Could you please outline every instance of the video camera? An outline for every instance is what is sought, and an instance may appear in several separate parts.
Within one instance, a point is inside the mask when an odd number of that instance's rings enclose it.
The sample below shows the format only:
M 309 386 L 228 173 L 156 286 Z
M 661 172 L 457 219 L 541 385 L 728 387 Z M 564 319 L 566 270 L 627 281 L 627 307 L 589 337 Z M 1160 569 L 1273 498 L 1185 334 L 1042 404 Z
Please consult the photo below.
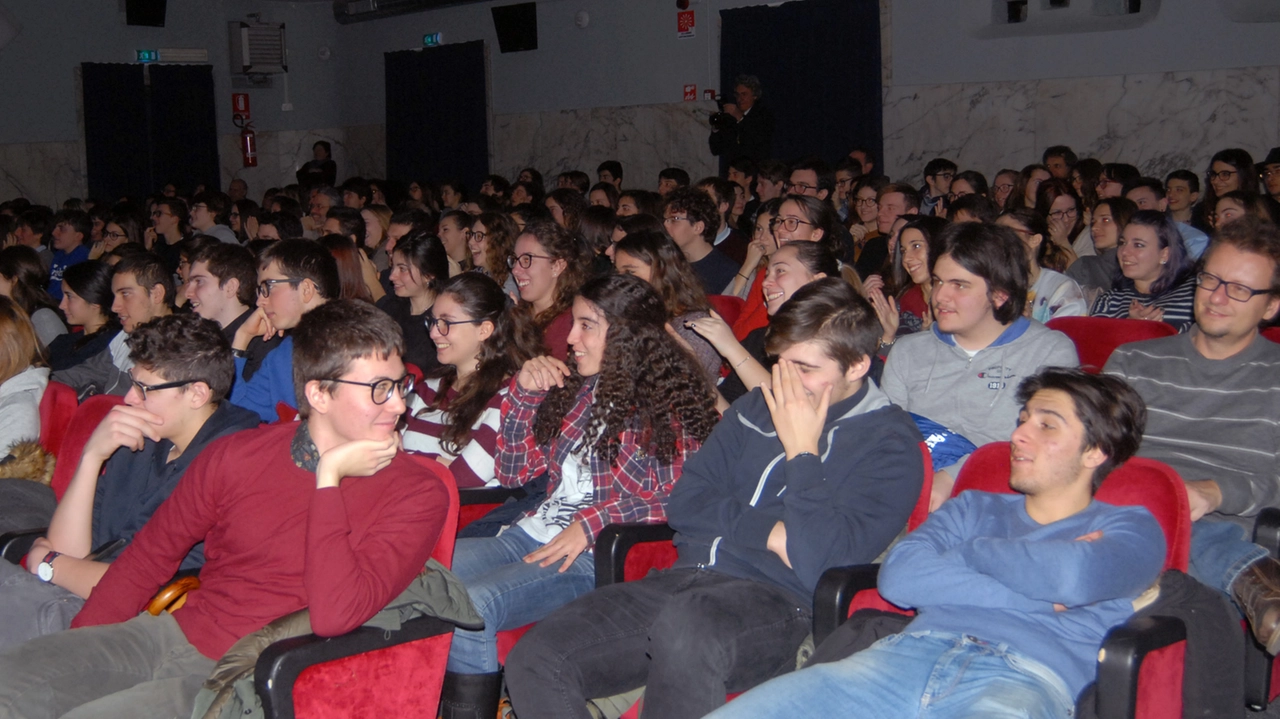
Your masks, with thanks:
M 737 119 L 732 115 L 724 111 L 727 100 L 723 93 L 713 98 L 719 107 L 719 111 L 711 114 L 709 118 L 709 122 L 712 128 L 717 131 L 731 129 L 737 124 Z

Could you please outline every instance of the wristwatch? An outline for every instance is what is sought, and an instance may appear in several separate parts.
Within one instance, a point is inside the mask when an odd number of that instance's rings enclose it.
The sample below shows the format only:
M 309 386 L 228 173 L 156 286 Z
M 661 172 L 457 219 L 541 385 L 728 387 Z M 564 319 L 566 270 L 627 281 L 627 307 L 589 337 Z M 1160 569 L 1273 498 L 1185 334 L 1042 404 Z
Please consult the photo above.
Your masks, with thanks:
M 45 582 L 51 582 L 54 574 L 52 563 L 62 553 L 55 551 L 50 551 L 45 556 L 37 567 L 37 574 L 38 578 Z

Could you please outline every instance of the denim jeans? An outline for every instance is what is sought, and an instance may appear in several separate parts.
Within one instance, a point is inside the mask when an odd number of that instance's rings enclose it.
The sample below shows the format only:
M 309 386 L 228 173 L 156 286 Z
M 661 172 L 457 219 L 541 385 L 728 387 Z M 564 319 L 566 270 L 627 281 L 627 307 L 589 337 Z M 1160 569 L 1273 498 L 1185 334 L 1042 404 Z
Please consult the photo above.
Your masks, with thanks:
M 447 667 L 449 671 L 472 674 L 497 672 L 499 668 L 496 639 L 496 632 L 517 628 L 539 620 L 554 610 L 595 587 L 594 556 L 584 551 L 564 573 L 559 572 L 563 559 L 546 567 L 523 562 L 523 557 L 541 547 L 540 543 L 518 527 L 512 526 L 497 537 L 459 539 L 455 547 L 452 572 L 466 584 L 470 598 L 485 622 L 483 631 L 455 629 Z
M 1192 524 L 1189 574 L 1202 583 L 1222 591 L 1231 597 L 1231 586 L 1243 569 L 1267 555 L 1267 550 L 1246 540 L 1243 528 L 1231 522 L 1202 519 Z
M 190 716 L 200 686 L 213 670 L 214 661 L 201 654 L 186 638 L 176 621 L 167 612 L 155 617 L 144 613 L 123 623 L 70 630 L 38 638 L 0 654 L 0 719 L 155 719 Z
M 841 661 L 813 666 L 769 682 L 741 696 L 707 717 L 711 719 L 751 718 L 749 719 L 854 716 L 864 719 L 905 719 L 909 717 L 959 719 L 1063 719 L 1074 715 L 1074 704 L 1063 681 L 1051 669 L 1010 649 L 1007 645 L 987 642 L 966 636 L 940 632 L 922 632 L 889 636 Z
M 37 637 L 68 629 L 72 620 L 84 604 L 84 600 L 68 590 L 51 583 L 44 582 L 20 566 L 0 560 L 0 613 L 3 619 L 0 623 L 0 652 L 4 651 Z
M 603 587 L 548 616 L 520 640 L 508 659 L 506 678 L 514 709 L 521 719 L 588 719 L 587 699 L 617 695 L 645 685 L 645 716 L 666 719 L 697 719 L 725 703 L 726 693 L 746 690 L 794 668 L 796 651 L 810 630 L 811 612 L 786 590 L 764 582 L 737 578 L 715 570 L 683 568 L 652 573 L 642 580 Z

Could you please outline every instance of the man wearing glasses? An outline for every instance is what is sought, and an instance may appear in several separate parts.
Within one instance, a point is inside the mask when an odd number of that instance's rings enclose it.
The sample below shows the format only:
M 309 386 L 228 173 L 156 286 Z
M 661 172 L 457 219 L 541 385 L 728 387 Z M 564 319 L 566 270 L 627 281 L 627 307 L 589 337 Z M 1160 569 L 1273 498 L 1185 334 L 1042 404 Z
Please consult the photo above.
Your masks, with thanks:
M 1266 194 L 1275 202 L 1280 203 L 1280 147 L 1271 148 L 1265 159 L 1256 166 Z
M 67 492 L 55 511 L 46 536 L 36 540 L 27 557 L 27 569 L 0 561 L 0 605 L 5 607 L 6 620 L 0 628 L 0 651 L 41 635 L 65 630 L 112 562 L 175 487 L 194 458 L 214 439 L 258 425 L 257 415 L 224 402 L 235 371 L 227 343 L 215 325 L 193 314 L 163 316 L 138 327 L 127 339 L 133 366 L 124 405 L 113 408 L 88 439 Z M 197 545 L 180 560 L 180 569 L 197 569 L 204 563 L 203 547 Z
M 1280 235 L 1275 226 L 1246 216 L 1220 228 L 1204 257 L 1194 301 L 1195 325 L 1187 334 L 1124 345 L 1111 355 L 1103 371 L 1122 377 L 1140 393 L 1147 404 L 1149 421 L 1139 454 L 1170 464 L 1185 482 L 1193 520 L 1190 575 L 1228 595 L 1242 608 L 1258 641 L 1274 655 L 1280 648 L 1280 565 L 1264 549 L 1245 540 L 1260 510 L 1280 506 L 1280 478 L 1276 436 L 1280 421 L 1280 346 L 1260 336 L 1259 325 L 1275 318 L 1280 310 Z
M 295 239 L 276 242 L 260 253 L 258 265 L 257 308 L 236 332 L 232 347 L 238 377 L 230 395 L 232 403 L 255 412 L 267 423 L 278 420 L 277 405 L 281 403 L 294 408 L 299 407 L 294 378 L 292 329 L 297 326 L 305 314 L 338 297 L 340 284 L 336 262 L 331 254 L 316 242 Z M 249 379 L 244 376 L 250 342 L 256 337 L 270 339 L 278 335 L 285 337 L 278 346 L 263 358 L 259 369 Z
M 231 199 L 226 195 L 217 191 L 207 191 L 197 194 L 193 199 L 190 212 L 190 224 L 195 231 L 215 238 L 224 243 L 239 244 L 239 240 L 229 226 L 229 216 L 231 208 Z
M 950 191 L 952 181 L 958 171 L 957 165 L 953 162 L 944 158 L 935 158 L 927 163 L 923 172 L 925 184 L 921 189 L 921 197 L 920 212 L 946 217 L 946 198 Z
M 325 304 L 304 317 L 293 334 L 301 422 L 251 429 L 214 442 L 194 460 L 182 480 L 100 580 L 69 631 L 39 638 L 0 655 L 0 706 L 17 717 L 77 713 L 87 716 L 186 716 L 215 663 L 235 642 L 285 614 L 308 608 L 311 630 L 321 636 L 339 636 L 361 625 L 407 587 L 423 567 L 443 528 L 448 502 L 445 478 L 401 453 L 396 428 L 411 383 L 401 359 L 403 343 L 398 325 L 368 303 L 349 300 Z M 157 616 L 138 612 L 170 577 L 190 548 L 203 541 L 206 550 L 200 588 L 190 592 L 182 609 Z
M 740 266 L 713 245 L 718 230 L 721 217 L 713 200 L 704 192 L 691 188 L 681 188 L 668 195 L 663 212 L 665 230 L 688 260 L 707 294 L 720 294 L 731 283 Z

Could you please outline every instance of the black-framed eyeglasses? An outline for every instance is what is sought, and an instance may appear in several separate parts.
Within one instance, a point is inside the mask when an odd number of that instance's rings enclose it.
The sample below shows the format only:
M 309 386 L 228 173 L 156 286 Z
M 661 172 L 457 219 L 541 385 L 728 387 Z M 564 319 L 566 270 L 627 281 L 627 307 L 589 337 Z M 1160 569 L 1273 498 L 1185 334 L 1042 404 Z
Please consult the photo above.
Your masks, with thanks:
M 1070 209 L 1057 211 L 1049 213 L 1049 218 L 1060 221 L 1068 218 L 1072 218 L 1078 216 L 1078 211 L 1075 207 Z
M 508 258 L 507 262 L 509 267 L 514 269 L 518 265 L 522 268 L 527 269 L 531 267 L 533 259 L 538 258 L 542 259 L 555 260 L 550 256 L 538 255 L 531 253 L 525 253 L 518 256 Z
M 177 381 L 148 385 L 137 380 L 130 375 L 130 380 L 133 386 L 138 390 L 142 400 L 146 401 L 148 392 L 174 388 L 183 387 L 201 380 L 189 380 Z
M 790 217 L 785 218 L 781 217 L 775 217 L 770 222 L 770 227 L 775 227 L 779 225 L 783 226 L 788 231 L 795 232 L 801 224 L 812 226 L 816 226 L 816 224 L 798 218 Z
M 428 313 L 424 320 L 428 330 L 434 327 L 441 336 L 448 336 L 451 326 L 462 324 L 479 324 L 485 321 L 481 319 L 460 320 L 452 321 L 441 318 L 437 318 Z
M 467 231 L 465 236 L 467 240 L 476 239 L 480 241 L 485 241 L 487 237 L 488 232 L 478 231 Z
M 786 189 L 790 192 L 796 194 L 806 194 L 809 192 L 818 190 L 818 186 L 810 185 L 803 183 L 794 183 L 788 182 L 786 185 Z
M 202 203 L 192 204 L 191 209 L 192 211 L 197 210 L 207 210 L 209 209 L 207 205 Z
M 102 235 L 104 239 L 117 240 L 124 239 L 127 237 L 126 233 L 120 232 L 116 232 L 104 231 Z
M 397 391 L 403 400 L 413 388 L 416 380 L 412 374 L 407 374 L 397 380 L 386 378 L 377 379 L 371 382 L 361 382 L 336 378 L 330 378 L 325 381 L 368 387 L 371 392 L 371 398 L 375 405 L 382 405 L 391 399 L 392 393 Z
M 1237 170 L 1225 170 L 1223 171 L 1210 171 L 1206 172 L 1206 178 L 1211 181 L 1215 180 L 1224 181 L 1230 179 L 1232 175 L 1238 174 Z
M 1240 302 L 1247 302 L 1259 294 L 1269 294 L 1271 289 L 1255 289 L 1239 283 L 1226 281 L 1212 274 L 1202 271 L 1195 276 L 1199 288 L 1212 293 L 1216 291 L 1219 286 L 1224 286 L 1227 297 L 1232 300 Z
M 303 280 L 300 278 L 288 278 L 284 279 L 271 279 L 260 282 L 257 287 L 257 294 L 264 299 L 270 297 L 274 286 L 278 284 L 288 284 L 296 288 Z

